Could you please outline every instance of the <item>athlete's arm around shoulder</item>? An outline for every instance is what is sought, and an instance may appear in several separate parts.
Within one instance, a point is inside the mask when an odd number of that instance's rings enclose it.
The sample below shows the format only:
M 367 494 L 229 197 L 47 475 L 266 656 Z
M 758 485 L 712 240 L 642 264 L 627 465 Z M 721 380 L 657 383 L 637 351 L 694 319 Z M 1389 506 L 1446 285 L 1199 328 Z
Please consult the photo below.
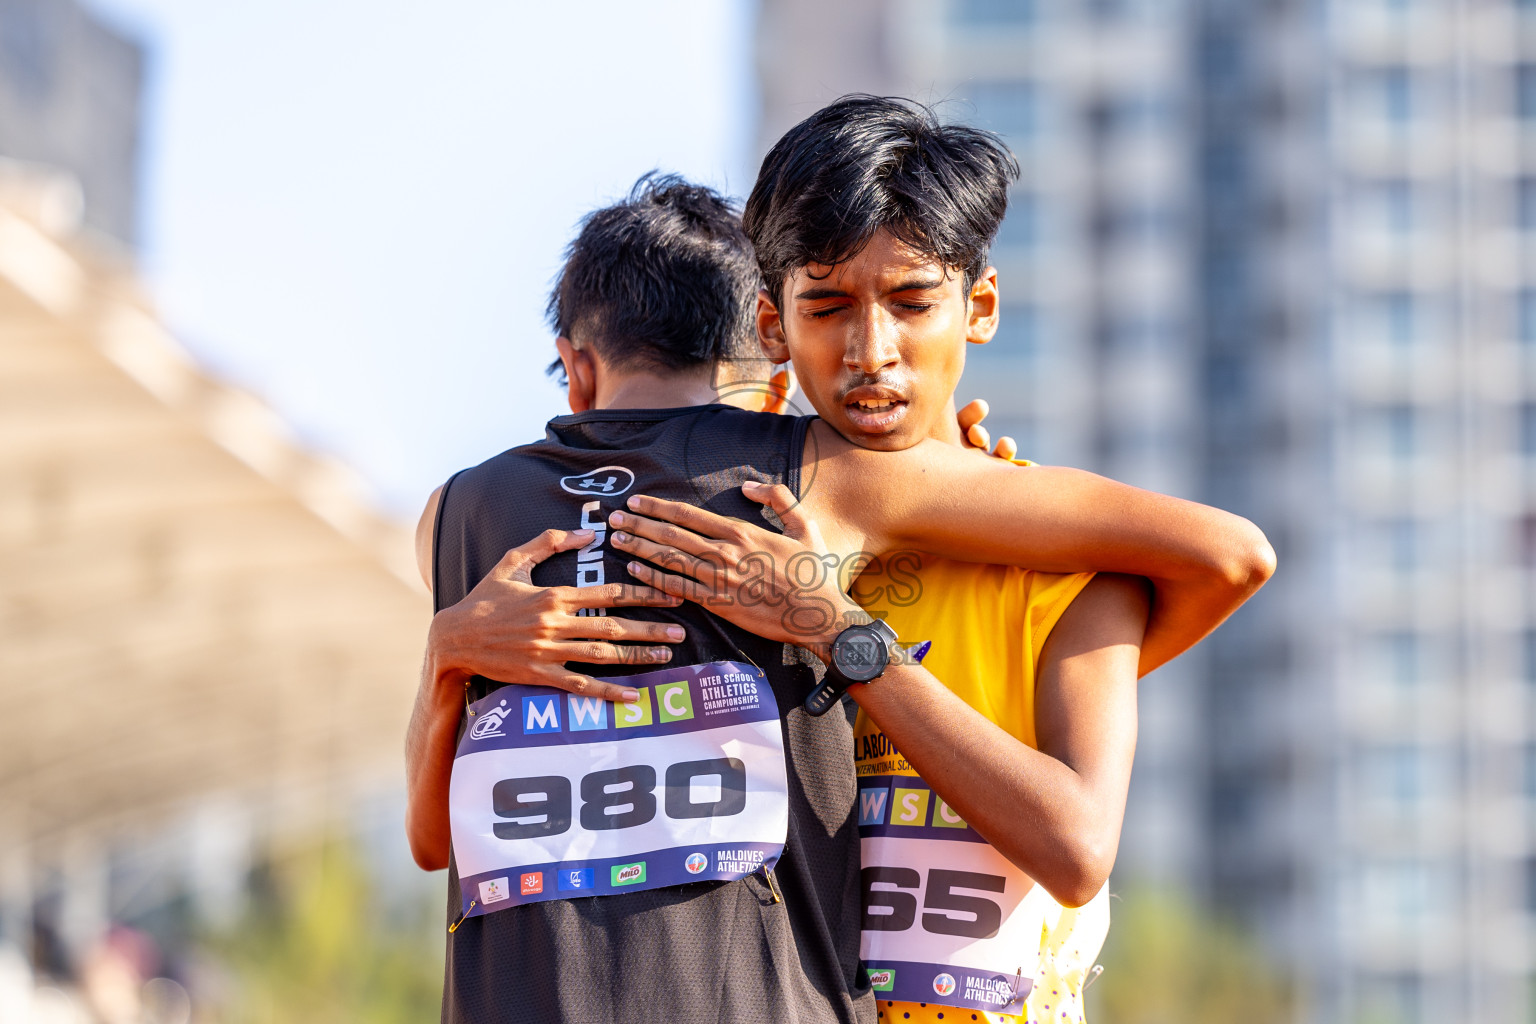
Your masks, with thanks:
M 1063 467 L 1020 467 L 932 440 L 900 452 L 876 452 L 854 446 L 818 420 L 807 434 L 802 502 L 821 525 L 831 550 L 862 550 L 876 555 L 908 547 L 963 560 L 1017 565 L 1052 572 L 1102 571 L 1146 576 L 1154 586 L 1154 604 L 1139 664 L 1142 675 L 1177 656 L 1209 633 L 1267 581 L 1275 569 L 1275 555 L 1263 533 L 1248 520 L 1215 508 L 1130 486 L 1089 472 Z

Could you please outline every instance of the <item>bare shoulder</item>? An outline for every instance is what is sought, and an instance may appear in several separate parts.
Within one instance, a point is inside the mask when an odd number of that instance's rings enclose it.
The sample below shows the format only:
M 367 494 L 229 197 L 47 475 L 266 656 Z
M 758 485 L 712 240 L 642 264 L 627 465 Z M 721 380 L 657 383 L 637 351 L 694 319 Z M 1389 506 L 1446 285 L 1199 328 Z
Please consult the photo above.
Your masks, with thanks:
M 433 580 L 433 542 L 437 512 L 444 487 L 440 486 L 431 493 L 416 526 L 414 546 L 418 570 L 429 592 L 432 590 Z

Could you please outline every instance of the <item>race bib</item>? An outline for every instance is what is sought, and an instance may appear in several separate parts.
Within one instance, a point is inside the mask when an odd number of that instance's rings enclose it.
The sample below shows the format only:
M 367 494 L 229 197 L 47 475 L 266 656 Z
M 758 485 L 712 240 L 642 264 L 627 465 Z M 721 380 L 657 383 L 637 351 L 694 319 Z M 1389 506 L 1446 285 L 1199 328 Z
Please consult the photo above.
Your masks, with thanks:
M 725 661 L 612 678 L 639 691 L 640 701 L 628 706 L 545 687 L 506 685 L 474 704 L 454 761 L 450 785 L 451 832 L 466 917 L 529 902 L 613 894 L 701 881 L 735 879 L 773 865 L 782 853 L 787 830 L 787 781 L 778 709 L 768 681 L 755 666 Z
M 858 806 L 861 847 L 863 902 L 861 955 L 877 998 L 952 1006 L 1004 1014 L 1022 1014 L 1038 968 L 1043 928 L 1056 905 L 1044 890 L 988 844 L 916 774 L 879 731 L 863 720 L 855 742 L 859 756 Z

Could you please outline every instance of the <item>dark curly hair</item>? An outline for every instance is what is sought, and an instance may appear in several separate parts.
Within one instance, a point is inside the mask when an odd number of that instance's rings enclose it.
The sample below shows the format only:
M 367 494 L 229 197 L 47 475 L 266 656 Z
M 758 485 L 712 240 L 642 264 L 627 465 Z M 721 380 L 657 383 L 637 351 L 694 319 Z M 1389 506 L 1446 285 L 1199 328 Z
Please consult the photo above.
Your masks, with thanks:
M 545 312 L 550 325 L 561 335 L 594 347 L 610 367 L 674 372 L 712 364 L 719 359 L 758 354 L 753 317 L 760 280 L 749 243 L 732 204 L 716 192 L 676 176 L 650 172 L 639 179 L 625 200 L 587 215 L 566 251 L 566 261 L 554 284 Z M 548 370 L 563 377 L 558 359 Z

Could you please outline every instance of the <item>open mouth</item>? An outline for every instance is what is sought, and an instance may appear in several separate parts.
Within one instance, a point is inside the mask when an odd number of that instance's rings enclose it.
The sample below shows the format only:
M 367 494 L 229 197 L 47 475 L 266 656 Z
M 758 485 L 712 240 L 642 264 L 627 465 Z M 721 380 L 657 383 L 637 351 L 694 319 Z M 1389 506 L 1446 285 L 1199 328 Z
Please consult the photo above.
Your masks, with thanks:
M 893 429 L 903 419 L 909 403 L 901 399 L 886 397 L 863 398 L 847 402 L 845 408 L 849 420 L 859 429 L 868 432 L 884 432 Z

